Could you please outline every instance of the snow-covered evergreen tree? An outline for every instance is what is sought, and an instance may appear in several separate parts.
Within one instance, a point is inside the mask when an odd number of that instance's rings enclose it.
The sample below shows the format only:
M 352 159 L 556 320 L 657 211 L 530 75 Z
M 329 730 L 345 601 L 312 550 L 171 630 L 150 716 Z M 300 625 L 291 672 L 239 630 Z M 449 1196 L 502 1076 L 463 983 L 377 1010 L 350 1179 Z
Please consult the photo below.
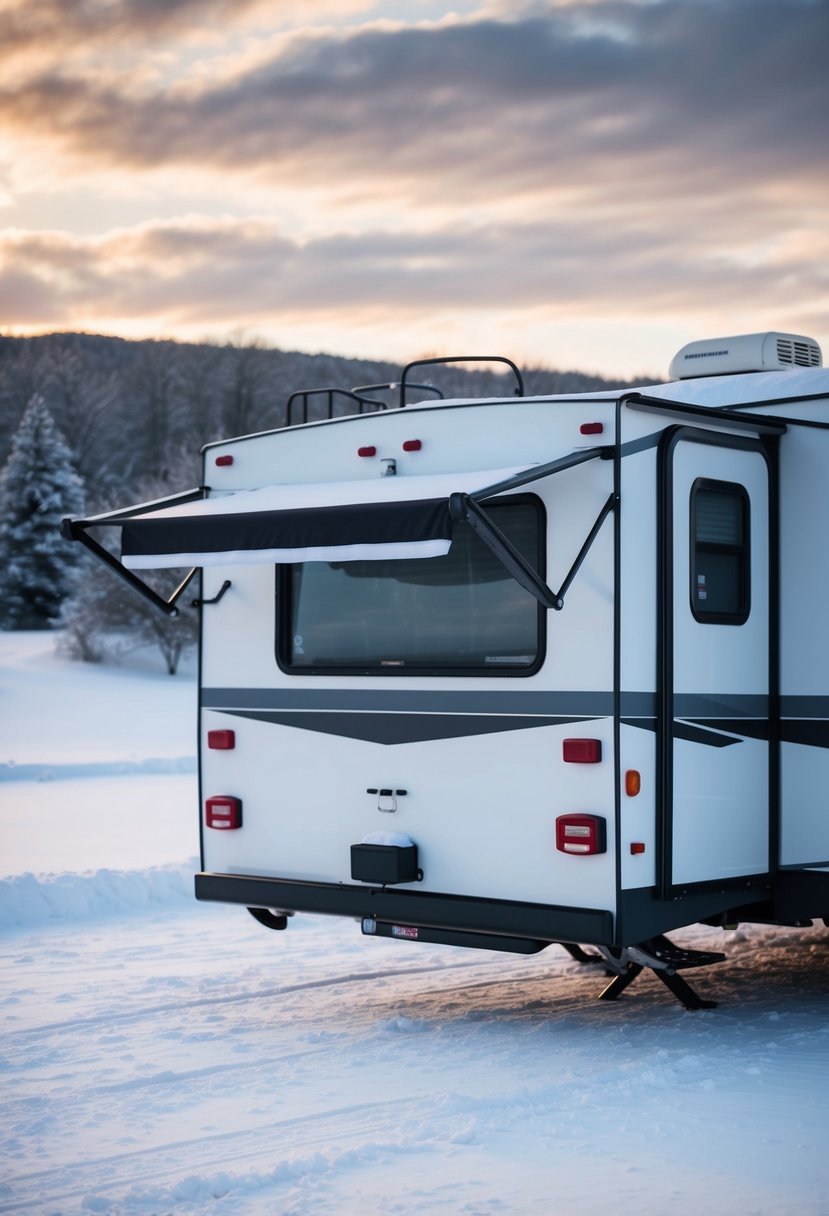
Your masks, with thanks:
M 35 629 L 51 627 L 57 620 L 62 602 L 68 592 L 69 568 L 77 558 L 76 547 L 67 543 L 60 535 L 60 521 L 64 516 L 81 513 L 83 509 L 83 485 L 73 467 L 71 454 L 54 422 L 42 397 L 35 395 L 28 404 L 13 439 L 8 459 L 0 475 L 0 556 L 3 583 L 0 601 L 0 625 L 7 629 Z

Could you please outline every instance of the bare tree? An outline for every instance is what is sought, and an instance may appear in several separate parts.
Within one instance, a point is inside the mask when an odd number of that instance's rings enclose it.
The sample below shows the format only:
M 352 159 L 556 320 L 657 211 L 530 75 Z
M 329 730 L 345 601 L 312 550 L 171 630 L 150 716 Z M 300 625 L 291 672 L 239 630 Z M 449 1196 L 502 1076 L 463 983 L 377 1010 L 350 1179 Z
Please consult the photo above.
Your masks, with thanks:
M 264 395 L 269 376 L 270 353 L 256 341 L 245 344 L 240 341 L 232 341 L 225 346 L 223 364 L 224 405 L 222 419 L 225 435 L 241 435 L 265 428 L 262 420 Z
M 116 473 L 111 466 L 114 450 L 119 449 L 117 407 L 120 391 L 119 377 L 113 369 L 98 369 L 94 362 L 77 349 L 55 344 L 47 358 L 48 378 L 47 385 L 53 414 L 73 454 L 77 468 L 85 479 L 98 486 Z M 119 461 L 118 476 L 123 476 L 123 463 Z
M 198 642 L 198 617 L 185 593 L 179 603 L 179 614 L 175 617 L 167 616 L 137 593 L 103 564 L 87 559 L 79 567 L 74 580 L 74 593 L 65 605 L 60 622 L 64 630 L 60 648 L 67 656 L 86 662 L 120 662 L 131 653 L 146 646 L 156 647 L 161 654 L 168 674 L 176 675 L 181 658 Z M 166 598 L 180 581 L 184 572 L 165 570 L 147 580 Z

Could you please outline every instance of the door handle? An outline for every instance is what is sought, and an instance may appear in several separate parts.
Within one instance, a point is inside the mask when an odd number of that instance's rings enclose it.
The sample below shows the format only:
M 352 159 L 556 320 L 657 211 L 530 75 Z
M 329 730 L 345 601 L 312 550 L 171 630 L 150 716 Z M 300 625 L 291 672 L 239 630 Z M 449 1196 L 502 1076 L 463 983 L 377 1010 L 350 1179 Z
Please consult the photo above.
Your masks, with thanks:
M 392 813 L 396 812 L 398 808 L 397 799 L 407 795 L 407 790 L 403 789 L 383 788 L 368 788 L 366 792 L 371 795 L 376 795 L 378 800 L 377 805 L 378 811 L 385 813 Z

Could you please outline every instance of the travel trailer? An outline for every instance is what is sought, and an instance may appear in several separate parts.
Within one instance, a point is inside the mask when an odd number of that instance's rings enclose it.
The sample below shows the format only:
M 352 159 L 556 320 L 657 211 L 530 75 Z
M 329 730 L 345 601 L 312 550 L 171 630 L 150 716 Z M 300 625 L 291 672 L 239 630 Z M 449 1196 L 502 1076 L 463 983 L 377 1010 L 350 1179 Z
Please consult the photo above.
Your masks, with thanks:
M 197 899 L 243 905 L 268 928 L 284 929 L 295 912 L 352 917 L 368 935 L 526 953 L 560 942 L 582 961 L 597 961 L 613 977 L 602 995 L 612 1000 L 647 966 L 691 1009 L 708 1006 L 678 973 L 725 957 L 678 948 L 664 935 L 694 922 L 803 924 L 829 915 L 829 656 L 822 605 L 828 602 L 829 374 L 813 339 L 772 332 L 692 343 L 675 356 L 667 383 L 631 391 L 527 397 L 516 368 L 517 394 L 482 400 L 429 398 L 409 405 L 406 368 L 394 407 L 384 408 L 367 388 L 344 394 L 350 414 L 338 417 L 336 390 L 326 390 L 328 419 L 307 421 L 310 394 L 299 394 L 304 422 L 205 446 L 202 486 L 168 499 L 63 524 L 66 537 L 81 542 L 169 613 L 195 574 L 201 623 L 199 698 L 201 869 L 194 880 Z M 164 601 L 145 585 L 144 572 L 161 566 L 188 570 L 174 597 Z M 116 559 L 91 534 L 100 527 L 120 531 L 121 557 Z

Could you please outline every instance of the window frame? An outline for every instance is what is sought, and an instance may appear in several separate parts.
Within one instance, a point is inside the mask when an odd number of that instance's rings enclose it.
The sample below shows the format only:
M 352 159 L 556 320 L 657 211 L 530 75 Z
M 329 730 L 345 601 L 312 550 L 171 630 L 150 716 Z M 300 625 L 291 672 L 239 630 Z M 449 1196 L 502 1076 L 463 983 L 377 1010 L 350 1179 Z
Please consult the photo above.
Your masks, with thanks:
M 722 624 L 734 626 L 744 625 L 749 619 L 751 611 L 751 503 L 747 489 L 741 483 L 701 477 L 693 481 L 690 492 L 689 517 L 690 526 L 689 551 L 690 580 L 689 593 L 691 611 L 695 620 L 702 624 Z M 738 568 L 740 580 L 741 605 L 738 612 L 707 611 L 700 607 L 696 596 L 698 569 L 698 557 L 699 553 L 710 553 L 736 557 L 741 560 Z M 697 532 L 697 504 L 699 493 L 707 490 L 739 498 L 742 507 L 743 543 L 737 545 L 708 541 L 699 542 Z
M 453 666 L 449 664 L 436 666 L 369 666 L 365 664 L 296 666 L 289 662 L 292 607 L 291 590 L 291 564 L 276 565 L 276 659 L 279 669 L 287 675 L 294 677 L 311 676 L 399 678 L 431 677 L 510 678 L 525 678 L 535 675 L 545 663 L 547 651 L 547 611 L 540 603 L 536 603 L 537 636 L 537 655 L 531 664 L 520 666 L 496 664 L 476 666 Z M 523 493 L 480 503 L 485 509 L 510 505 L 530 505 L 534 510 L 538 525 L 537 572 L 542 579 L 546 578 L 547 514 L 543 501 L 535 494 Z

